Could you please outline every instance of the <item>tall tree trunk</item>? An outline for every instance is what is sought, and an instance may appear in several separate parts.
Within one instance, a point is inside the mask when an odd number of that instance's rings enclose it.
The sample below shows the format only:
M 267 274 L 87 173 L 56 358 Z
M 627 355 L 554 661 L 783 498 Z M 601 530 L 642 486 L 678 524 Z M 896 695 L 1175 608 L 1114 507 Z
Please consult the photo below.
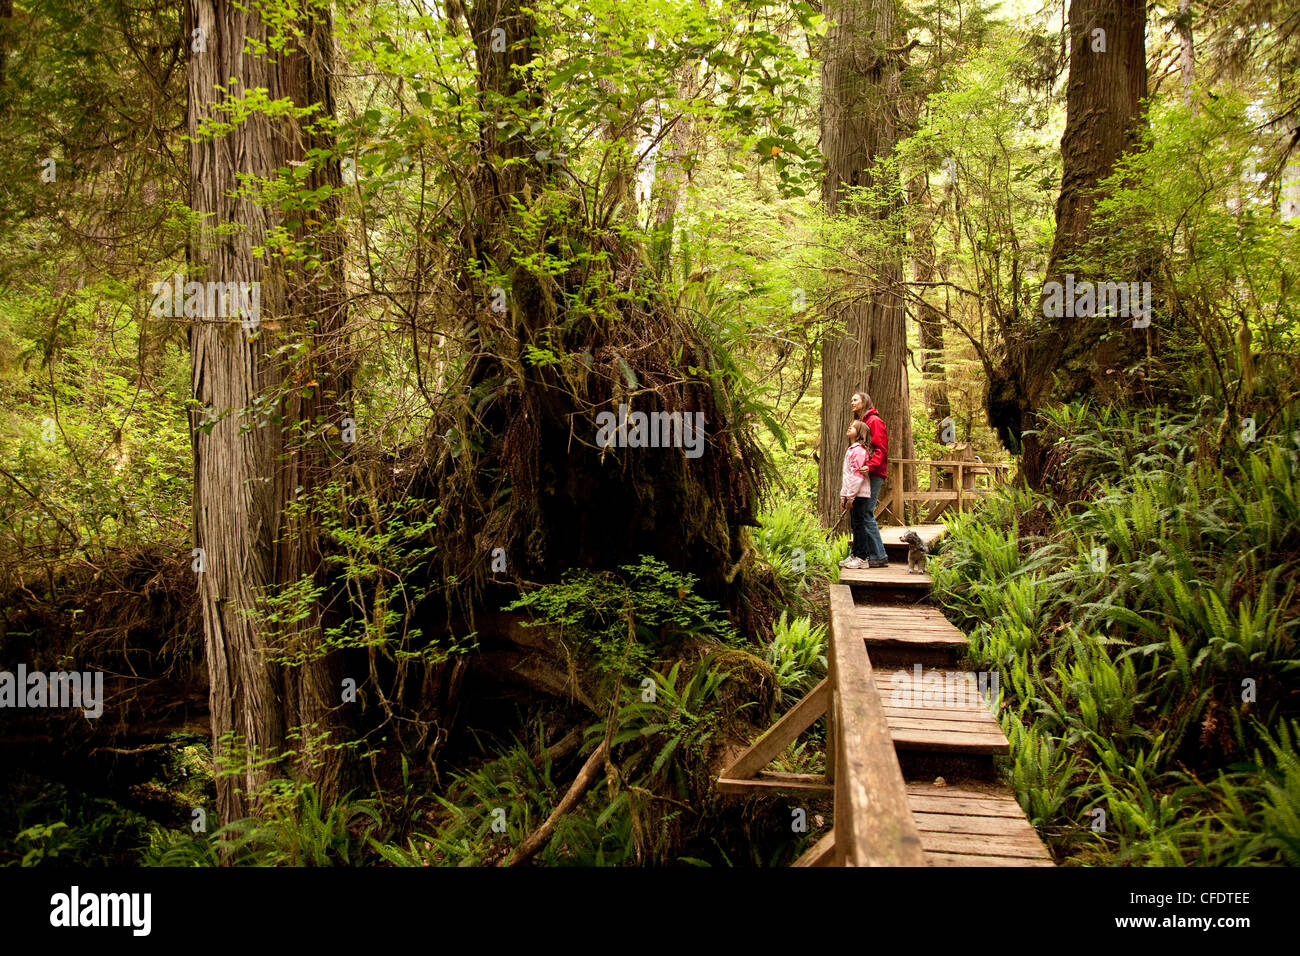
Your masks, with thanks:
M 1045 280 L 1063 282 L 1067 272 L 1076 272 L 1076 281 L 1084 281 L 1070 261 L 1093 238 L 1092 219 L 1099 183 L 1114 171 L 1117 161 L 1138 143 L 1142 100 L 1148 91 L 1145 51 L 1146 0 L 1072 0 L 1069 15 L 1071 49 L 1066 126 L 1062 140 L 1062 183 L 1056 211 L 1056 229 Z M 1145 333 L 1132 327 L 1132 318 L 1094 316 L 1045 318 L 1030 325 L 1008 345 L 1006 365 L 989 384 L 989 417 L 1012 452 L 1023 449 L 1020 473 L 1031 486 L 1041 487 L 1047 447 L 1034 436 L 1021 436 L 1024 430 L 1033 428 L 1034 414 L 1051 402 L 1090 397 L 1113 399 L 1124 377 L 1107 373 L 1108 369 L 1124 369 L 1145 341 Z M 1137 275 L 1100 278 L 1136 280 Z
M 3 91 L 5 84 L 5 73 L 8 54 L 7 50 L 9 41 L 8 34 L 13 24 L 13 0 L 0 0 L 0 91 Z M 0 97 L 0 115 L 7 113 L 8 96 Z
M 829 215 L 863 213 L 845 194 L 846 187 L 873 185 L 873 163 L 893 151 L 898 137 L 896 108 L 900 98 L 896 35 L 895 0 L 833 0 L 824 7 L 830 21 L 822 64 L 822 149 L 826 162 L 821 195 Z M 823 521 L 829 526 L 838 518 L 839 465 L 846 442 L 844 435 L 852 416 L 849 403 L 853 391 L 868 391 L 889 428 L 892 458 L 904 457 L 911 445 L 906 376 L 906 323 L 903 302 L 896 292 L 902 281 L 902 259 L 895 254 L 876 264 L 875 289 L 868 294 L 838 305 L 831 310 L 832 329 L 822 346 L 822 395 L 818 508 Z M 898 183 L 885 184 L 896 200 L 877 212 L 883 220 L 902 202 Z M 900 469 L 891 469 L 891 481 L 902 477 Z
M 692 153 L 691 142 L 694 122 L 689 113 L 681 113 L 666 136 L 667 142 L 662 150 L 663 160 L 657 167 L 654 191 L 656 197 L 651 224 L 653 261 L 661 274 L 666 274 L 666 268 L 671 261 L 674 244 L 673 231 L 682 190 L 689 178 L 683 164 Z M 698 83 L 695 64 L 685 64 L 677 70 L 676 84 L 680 97 L 685 101 L 694 95 Z
M 194 280 L 260 284 L 260 325 L 249 334 L 238 319 L 199 317 L 192 326 L 194 489 L 195 536 L 205 566 L 198 576 L 209 674 L 214 756 L 229 773 L 217 778 L 218 812 L 223 823 L 256 809 L 254 794 L 275 772 L 290 769 L 317 785 L 325 801 L 335 797 L 343 764 L 337 742 L 340 683 L 335 660 L 320 655 L 321 609 L 308 599 L 301 620 L 274 628 L 257 612 L 281 587 L 318 576 L 321 564 L 317 535 L 309 518 L 292 514 L 288 506 L 320 485 L 328 466 L 327 448 L 316 435 L 331 422 L 338 424 L 349 387 L 339 359 L 345 310 L 340 233 L 332 231 L 339 212 L 333 197 L 311 213 L 275 208 L 274 202 L 238 192 L 240 174 L 274 180 L 313 150 L 332 146 L 328 139 L 291 118 L 271 119 L 257 111 L 218 137 L 201 137 L 198 129 L 206 119 L 225 120 L 218 83 L 232 95 L 261 87 L 272 100 L 285 97 L 298 106 L 320 104 L 325 117 L 334 114 L 329 78 L 333 57 L 330 17 L 322 8 L 296 24 L 302 35 L 274 58 L 245 53 L 246 42 L 265 42 L 270 31 L 259 15 L 227 0 L 186 0 L 188 67 L 191 206 L 203 222 L 188 251 Z M 321 265 L 309 270 L 267 248 L 265 258 L 253 254 L 274 227 L 283 226 Z M 337 161 L 312 171 L 301 187 L 311 189 L 340 184 Z M 273 657 L 298 657 L 294 667 L 275 663 Z M 314 232 L 303 221 L 325 223 Z
M 1180 46 L 1180 76 L 1185 104 L 1191 105 L 1192 100 L 1192 88 L 1195 81 L 1195 70 L 1193 21 L 1191 0 L 1179 0 L 1178 11 L 1176 20 Z
M 922 302 L 918 308 L 917 316 L 924 388 L 924 400 L 930 419 L 937 424 L 952 413 L 947 389 L 944 359 L 944 332 L 942 314 L 927 302 Z M 917 211 L 913 233 L 913 242 L 916 253 L 913 262 L 913 277 L 916 282 L 927 283 L 933 281 L 935 273 L 935 249 L 933 228 L 927 201 L 929 193 L 926 177 L 923 173 L 915 176 L 909 181 L 909 202 Z M 924 295 L 926 287 L 920 287 Z

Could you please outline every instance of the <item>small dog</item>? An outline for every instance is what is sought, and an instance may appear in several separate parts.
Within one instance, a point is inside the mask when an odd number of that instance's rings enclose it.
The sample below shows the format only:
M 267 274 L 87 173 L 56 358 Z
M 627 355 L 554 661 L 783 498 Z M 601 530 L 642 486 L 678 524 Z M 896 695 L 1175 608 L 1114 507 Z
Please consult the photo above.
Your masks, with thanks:
M 909 546 L 908 555 L 908 574 L 925 573 L 927 568 L 928 548 L 916 532 L 910 530 L 900 539 Z

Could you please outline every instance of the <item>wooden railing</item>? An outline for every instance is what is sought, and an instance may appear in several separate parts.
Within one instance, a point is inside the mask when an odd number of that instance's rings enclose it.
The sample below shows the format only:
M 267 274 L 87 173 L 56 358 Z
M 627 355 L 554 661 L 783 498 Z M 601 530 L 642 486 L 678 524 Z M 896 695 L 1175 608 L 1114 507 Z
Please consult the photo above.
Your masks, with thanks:
M 849 586 L 830 585 L 830 617 L 827 677 L 722 772 L 715 786 L 724 793 L 786 793 L 815 797 L 833 796 L 833 829 L 793 864 L 797 866 L 925 866 L 920 838 L 908 804 L 904 780 L 863 638 L 855 626 L 855 609 Z M 826 776 L 769 773 L 761 768 L 781 754 L 790 743 L 824 714 L 827 718 Z
M 876 515 L 897 523 L 932 523 L 950 509 L 961 511 L 1008 480 L 1014 465 L 957 459 L 946 460 L 889 459 L 890 477 L 882 494 L 882 507 Z M 903 491 L 909 477 L 918 476 L 922 469 L 928 469 L 929 485 L 927 490 Z
M 828 680 L 831 691 L 827 765 L 834 787 L 833 866 L 924 866 L 920 838 L 909 808 L 904 780 L 864 641 L 854 625 L 854 603 L 849 586 L 836 584 L 830 586 L 830 610 Z

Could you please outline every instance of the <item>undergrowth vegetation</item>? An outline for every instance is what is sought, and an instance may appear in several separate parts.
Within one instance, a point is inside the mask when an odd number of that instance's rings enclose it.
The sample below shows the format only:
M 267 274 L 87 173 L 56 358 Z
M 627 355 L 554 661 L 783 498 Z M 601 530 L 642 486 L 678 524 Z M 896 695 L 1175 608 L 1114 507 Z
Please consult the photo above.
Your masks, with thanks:
M 784 865 L 801 853 L 809 837 L 780 824 L 784 807 L 765 800 L 725 801 L 711 788 L 720 755 L 769 722 L 774 706 L 789 707 L 826 674 L 825 627 L 781 611 L 772 641 L 740 634 L 715 605 L 694 595 L 695 580 L 650 557 L 615 572 L 571 572 L 561 582 L 532 590 L 507 608 L 531 612 L 533 627 L 556 628 L 575 658 L 574 680 L 591 706 L 575 711 L 587 715 L 557 744 L 554 729 L 565 716 L 551 710 L 538 714 L 527 737 L 483 745 L 480 759 L 440 783 L 429 777 L 417 779 L 404 759 L 399 783 L 325 805 L 314 788 L 280 781 L 264 793 L 261 814 L 197 832 L 190 826 L 163 827 L 135 815 L 128 851 L 115 859 L 153 866 L 354 866 L 475 866 L 504 864 L 562 803 L 578 767 L 604 745 L 602 783 L 587 790 L 555 822 L 554 831 L 530 862 L 550 866 L 680 865 Z M 25 865 L 59 861 L 92 835 L 34 825 L 24 831 Z M 782 758 L 783 765 L 802 771 L 821 770 L 821 733 L 815 730 Z M 796 594 L 804 573 L 778 567 L 778 584 Z M 116 816 L 93 826 L 117 824 Z
M 1054 496 L 1006 488 L 980 510 L 951 519 L 945 560 L 935 568 L 935 590 L 970 636 L 974 660 L 1001 673 L 1006 702 L 1000 718 L 1012 746 L 1012 780 L 1027 813 L 1062 857 L 1084 864 L 1217 865 L 1300 863 L 1300 759 L 1296 700 L 1300 611 L 1295 599 L 1300 543 L 1300 419 L 1293 413 L 1253 443 L 1233 444 L 1221 459 L 1211 452 L 1222 417 L 1202 413 L 1135 413 L 1071 406 L 1052 416 L 1059 470 Z

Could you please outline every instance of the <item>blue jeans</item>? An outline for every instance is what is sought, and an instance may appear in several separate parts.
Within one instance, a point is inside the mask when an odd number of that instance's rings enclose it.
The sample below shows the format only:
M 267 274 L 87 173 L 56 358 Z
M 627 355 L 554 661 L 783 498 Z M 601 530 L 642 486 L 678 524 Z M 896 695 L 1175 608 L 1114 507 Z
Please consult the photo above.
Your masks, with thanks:
M 863 560 L 885 560 L 887 556 L 874 514 L 879 498 L 879 494 L 884 478 L 872 475 L 869 479 L 871 498 L 855 498 L 852 506 L 853 536 L 853 555 Z
M 851 556 L 865 561 L 869 558 L 871 546 L 867 522 L 871 509 L 871 498 L 855 497 L 851 505 L 851 515 L 852 535 Z

